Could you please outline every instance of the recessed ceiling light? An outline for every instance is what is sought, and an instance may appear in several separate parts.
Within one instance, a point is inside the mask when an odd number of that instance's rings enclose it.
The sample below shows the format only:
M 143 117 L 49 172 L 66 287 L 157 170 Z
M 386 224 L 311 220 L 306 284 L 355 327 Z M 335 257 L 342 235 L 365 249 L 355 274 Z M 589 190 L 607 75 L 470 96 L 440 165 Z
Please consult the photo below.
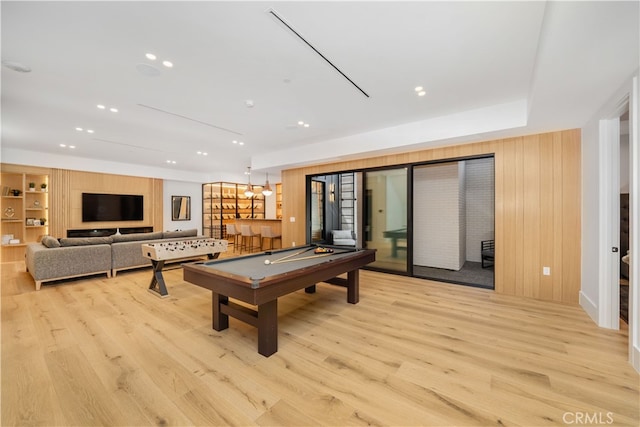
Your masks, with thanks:
M 162 63 L 165 67 L 170 68 L 174 67 L 173 66 L 173 63 L 167 60 L 164 60 Z
M 310 125 L 307 123 L 306 122 L 303 126 L 306 128 L 308 128 Z
M 418 96 L 423 96 L 427 93 L 424 91 L 420 91 L 419 93 L 418 91 Z
M 94 132 L 94 130 L 88 129 L 87 128 L 87 132 L 93 134 Z
M 118 109 L 114 107 L 111 107 L 110 110 L 111 112 L 116 113 L 118 112 Z
M 66 144 L 59 144 L 60 147 L 66 147 Z
M 70 149 L 74 149 L 77 148 L 73 145 L 70 145 L 69 147 Z
M 304 122 L 302 121 L 298 121 L 298 125 L 304 125 Z
M 413 89 L 417 92 L 423 91 L 423 87 L 422 86 L 418 86 Z
M 239 142 L 237 140 L 233 140 L 232 142 L 233 144 L 237 144 Z
M 244 145 L 244 142 L 240 141 L 239 144 L 240 145 Z
M 176 161 L 174 160 L 167 160 L 166 163 L 171 164 L 176 164 Z
M 145 55 L 147 59 L 152 60 L 156 60 L 156 56 L 155 55 L 151 53 L 148 53 Z
M 207 152 L 197 151 L 197 154 L 200 155 L 207 156 L 208 154 Z
M 78 131 L 83 131 L 83 128 L 79 127 L 76 127 L 75 130 Z
M 98 104 L 97 107 L 99 109 L 103 109 L 103 111 L 106 107 L 103 105 L 102 104 Z

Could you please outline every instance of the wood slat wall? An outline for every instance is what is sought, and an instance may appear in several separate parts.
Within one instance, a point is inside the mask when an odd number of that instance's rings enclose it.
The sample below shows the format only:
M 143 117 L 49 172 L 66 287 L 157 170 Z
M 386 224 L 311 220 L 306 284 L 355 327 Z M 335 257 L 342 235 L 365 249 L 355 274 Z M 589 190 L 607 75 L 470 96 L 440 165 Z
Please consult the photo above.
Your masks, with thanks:
M 163 180 L 161 179 L 78 171 L 61 169 L 8 164 L 2 164 L 2 171 L 10 172 L 49 175 L 49 234 L 56 237 L 65 237 L 68 229 L 110 228 L 117 227 L 133 227 L 152 226 L 157 232 L 163 229 Z M 139 194 L 144 196 L 144 221 L 82 223 L 81 210 L 81 192 Z
M 305 243 L 305 180 L 307 175 L 329 173 L 487 154 L 495 154 L 495 204 L 496 236 L 495 292 L 573 304 L 577 304 L 580 287 L 581 219 L 581 170 L 580 129 L 563 131 L 447 147 L 291 169 L 282 172 L 283 203 L 283 220 L 282 224 L 283 246 Z M 543 266 L 551 267 L 551 275 L 545 277 L 542 273 Z
M 123 227 L 135 227 L 152 226 L 156 230 L 163 230 L 162 213 L 163 209 L 162 198 L 162 191 L 163 185 L 162 180 L 149 178 L 76 171 L 63 171 L 63 175 L 68 174 L 68 179 L 63 179 L 63 190 L 67 196 L 65 206 L 68 212 L 65 217 L 64 232 L 68 229 L 102 228 Z M 85 192 L 116 194 L 118 193 L 144 195 L 144 212 L 143 221 L 99 222 L 93 222 L 89 224 L 82 222 L 82 200 L 80 195 Z

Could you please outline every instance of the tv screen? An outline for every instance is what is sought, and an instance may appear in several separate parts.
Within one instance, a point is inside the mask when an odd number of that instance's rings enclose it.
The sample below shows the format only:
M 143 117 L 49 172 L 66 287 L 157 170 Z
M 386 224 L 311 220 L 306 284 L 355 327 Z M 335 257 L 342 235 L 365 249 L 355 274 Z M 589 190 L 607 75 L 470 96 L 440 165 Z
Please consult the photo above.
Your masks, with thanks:
M 105 194 L 87 193 L 82 193 L 82 221 L 87 222 L 110 221 L 143 221 L 143 195 L 137 195 Z

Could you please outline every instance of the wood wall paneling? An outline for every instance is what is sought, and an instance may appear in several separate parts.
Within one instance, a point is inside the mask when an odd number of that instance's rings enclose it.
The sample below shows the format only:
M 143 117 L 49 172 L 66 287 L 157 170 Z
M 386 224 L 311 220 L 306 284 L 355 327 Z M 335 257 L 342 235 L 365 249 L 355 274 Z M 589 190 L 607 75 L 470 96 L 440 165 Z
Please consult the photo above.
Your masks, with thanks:
M 158 198 L 155 192 L 162 189 L 162 183 L 156 184 L 156 179 L 148 178 L 75 171 L 68 171 L 69 175 L 68 203 L 66 205 L 69 211 L 69 223 L 67 229 L 111 228 L 116 227 L 123 227 L 162 226 L 162 222 L 156 223 L 156 209 L 162 211 L 162 192 Z M 88 193 L 129 194 L 144 195 L 143 221 L 101 222 L 82 223 L 82 196 L 84 192 Z
M 163 180 L 159 179 L 76 171 L 71 170 L 8 164 L 1 164 L 2 172 L 9 172 L 48 175 L 49 179 L 48 191 L 49 191 L 48 233 L 55 237 L 65 237 L 68 229 L 81 229 L 152 226 L 155 231 L 161 231 L 163 227 Z M 136 194 L 144 195 L 144 221 L 82 223 L 81 212 L 81 196 L 82 192 Z
M 305 218 L 305 181 L 307 175 L 354 170 L 487 154 L 495 154 L 495 194 L 496 234 L 495 292 L 499 293 L 576 304 L 580 287 L 580 223 L 581 215 L 580 172 L 580 129 L 497 140 L 376 157 L 290 169 L 282 172 L 283 198 L 283 245 L 302 244 L 306 241 Z M 541 269 L 545 266 L 551 267 L 551 276 L 544 276 Z M 289 217 L 296 217 L 296 222 L 290 222 Z

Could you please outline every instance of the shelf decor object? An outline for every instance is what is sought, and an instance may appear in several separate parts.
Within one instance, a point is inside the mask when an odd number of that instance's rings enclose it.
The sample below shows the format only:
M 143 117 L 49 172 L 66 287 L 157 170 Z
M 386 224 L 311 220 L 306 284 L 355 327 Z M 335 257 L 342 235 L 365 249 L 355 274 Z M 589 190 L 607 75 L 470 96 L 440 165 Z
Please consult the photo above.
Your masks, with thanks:
M 12 219 L 15 215 L 15 209 L 12 207 L 10 206 L 4 209 L 4 217 L 10 219 Z

